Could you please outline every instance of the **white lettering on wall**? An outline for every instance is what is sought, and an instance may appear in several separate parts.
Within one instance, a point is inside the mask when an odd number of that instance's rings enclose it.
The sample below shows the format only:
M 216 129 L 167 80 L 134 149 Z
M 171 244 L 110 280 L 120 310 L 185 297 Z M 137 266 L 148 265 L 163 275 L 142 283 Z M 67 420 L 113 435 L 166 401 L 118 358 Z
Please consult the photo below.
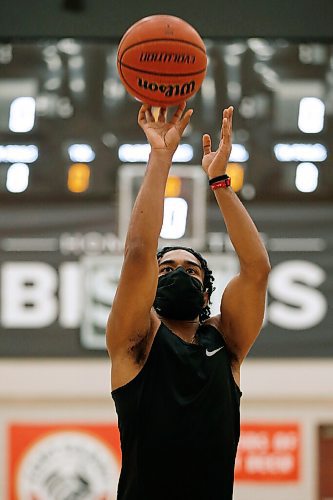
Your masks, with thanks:
M 100 330 L 104 328 L 117 286 L 122 260 L 121 256 L 104 256 L 87 257 L 93 261 L 87 266 L 80 261 L 60 263 L 59 272 L 51 265 L 41 262 L 7 262 L 1 265 L 1 323 L 4 328 L 16 328 L 29 329 L 46 327 L 58 320 L 62 328 L 79 328 L 83 322 L 85 326 L 85 338 L 89 337 L 88 329 L 92 326 Z M 287 330 L 306 330 L 320 324 L 327 313 L 327 300 L 324 294 L 317 288 L 325 281 L 326 273 L 319 265 L 305 260 L 289 260 L 274 266 L 269 279 L 268 294 L 271 301 L 266 310 L 266 322 Z M 227 282 L 238 272 L 238 262 L 235 256 L 225 255 L 221 258 L 212 257 L 212 268 L 215 279 L 214 285 L 216 289 L 212 297 L 213 301 L 211 308 L 212 314 L 218 314 L 221 295 Z
M 106 258 L 106 265 L 101 265 L 102 260 L 98 261 L 83 261 L 83 265 L 85 269 L 84 278 L 84 303 L 81 332 L 80 333 L 81 342 L 85 347 L 98 349 L 105 348 L 105 328 L 119 280 L 121 262 L 115 265 L 110 265 L 110 260 Z
M 80 324 L 82 312 L 82 305 L 84 300 L 82 286 L 81 287 L 82 277 L 81 266 L 76 262 L 64 262 L 59 267 L 59 322 L 62 327 L 67 328 L 77 328 Z
M 57 314 L 57 300 L 55 294 L 57 290 L 58 283 L 57 272 L 53 267 L 45 263 L 39 262 L 7 262 L 2 266 L 1 297 L 2 325 L 8 328 L 41 328 L 49 325 L 56 320 Z
M 98 255 L 104 252 L 108 252 L 112 253 L 123 252 L 123 244 L 119 238 L 113 233 L 102 233 L 94 232 L 82 233 L 76 232 L 78 233 L 61 233 L 59 240 L 59 244 L 60 252 L 64 255 L 73 255 L 77 256 L 82 254 L 89 255 Z
M 279 264 L 275 266 L 270 275 L 269 288 L 270 295 L 275 299 L 268 307 L 268 318 L 270 322 L 282 328 L 293 330 L 299 330 L 312 328 L 321 322 L 325 316 L 327 311 L 327 302 L 324 296 L 316 287 L 320 286 L 324 281 L 326 277 L 326 273 L 321 267 L 314 263 L 302 260 L 291 260 Z

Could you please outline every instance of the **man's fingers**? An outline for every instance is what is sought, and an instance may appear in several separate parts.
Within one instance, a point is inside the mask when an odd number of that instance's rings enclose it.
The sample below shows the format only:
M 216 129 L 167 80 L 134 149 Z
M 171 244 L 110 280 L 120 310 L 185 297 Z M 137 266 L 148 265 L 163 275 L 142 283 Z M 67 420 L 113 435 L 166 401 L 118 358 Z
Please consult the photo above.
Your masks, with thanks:
M 229 143 L 231 142 L 232 128 L 233 109 L 233 108 L 234 107 L 230 106 L 227 111 L 226 118 L 227 121 L 226 125 L 226 129 L 224 133 L 224 137 Z
M 140 108 L 139 110 L 138 117 L 138 122 L 140 125 L 146 123 L 146 110 L 148 107 L 148 105 L 147 104 L 143 104 Z
M 193 113 L 193 109 L 189 109 L 191 110 L 188 110 L 182 119 L 180 120 L 179 125 L 179 129 L 180 135 L 182 135 L 185 129 L 188 124 Z
M 166 115 L 167 109 L 164 107 L 162 107 L 159 109 L 158 122 L 164 123 L 166 120 Z
M 152 106 L 147 106 L 147 109 L 145 110 L 145 114 L 147 122 L 155 122 L 155 119 L 152 112 L 151 107 Z
M 220 135 L 220 141 L 222 141 L 224 132 L 225 132 L 224 126 L 225 120 L 227 117 L 227 109 L 225 109 L 223 110 L 222 119 Z
M 232 144 L 232 123 L 233 109 L 234 108 L 230 107 L 224 111 L 223 116 L 222 128 L 221 133 L 221 140 L 219 148 L 220 152 L 225 156 L 227 162 L 231 154 Z
M 221 143 L 230 142 L 231 140 L 232 126 L 233 108 L 231 105 L 229 108 L 225 109 L 224 108 L 222 122 L 220 139 Z
M 232 133 L 232 127 L 233 115 L 233 111 L 234 111 L 233 107 L 228 108 L 230 109 L 229 114 L 230 112 L 229 116 L 229 120 L 230 136 Z
M 226 141 L 228 139 L 229 135 L 229 125 L 228 118 L 224 118 L 223 121 L 222 128 L 222 132 L 223 140 Z
M 181 117 L 186 106 L 186 102 L 182 102 L 177 108 L 173 116 L 170 120 L 170 123 L 174 124 L 179 121 Z
M 202 138 L 202 142 L 203 146 L 204 155 L 210 154 L 211 152 L 211 138 L 208 134 L 204 134 Z

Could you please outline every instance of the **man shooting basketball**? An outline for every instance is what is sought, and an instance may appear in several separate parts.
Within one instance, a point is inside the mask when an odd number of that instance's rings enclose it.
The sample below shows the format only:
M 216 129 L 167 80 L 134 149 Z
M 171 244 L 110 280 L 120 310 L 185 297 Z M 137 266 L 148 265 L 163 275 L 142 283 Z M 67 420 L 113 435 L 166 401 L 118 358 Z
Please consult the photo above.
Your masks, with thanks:
M 209 300 L 213 289 L 211 273 L 201 255 L 191 249 L 169 247 L 156 254 L 163 219 L 164 193 L 173 155 L 192 114 L 192 109 L 184 113 L 185 103 L 180 106 L 168 122 L 165 109 L 161 109 L 156 121 L 149 106 L 143 105 L 139 112 L 138 121 L 152 147 L 145 176 L 134 206 L 127 234 L 123 267 L 107 328 L 107 345 L 112 363 L 112 392 L 118 415 L 122 449 L 122 468 L 118 491 L 118 500 L 232 500 L 235 457 L 239 438 L 240 366 L 262 327 L 267 282 L 270 266 L 268 256 L 254 224 L 241 202 L 230 187 L 226 169 L 231 149 L 233 108 L 224 109 L 220 144 L 216 152 L 211 151 L 211 139 L 206 133 L 203 137 L 203 166 L 215 195 L 231 240 L 239 260 L 240 272 L 228 284 L 222 296 L 220 314 L 209 318 Z

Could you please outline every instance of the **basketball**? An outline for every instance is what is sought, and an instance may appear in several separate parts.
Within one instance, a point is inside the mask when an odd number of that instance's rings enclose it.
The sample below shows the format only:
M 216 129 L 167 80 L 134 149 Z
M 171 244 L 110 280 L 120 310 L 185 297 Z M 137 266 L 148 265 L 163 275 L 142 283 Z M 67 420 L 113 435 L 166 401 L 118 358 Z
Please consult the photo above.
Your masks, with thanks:
M 175 106 L 193 96 L 199 89 L 206 74 L 207 60 L 205 45 L 197 31 L 189 24 L 180 18 L 169 15 L 154 15 L 139 20 L 126 31 L 119 44 L 117 56 L 117 66 L 120 78 L 127 91 L 139 101 L 158 107 Z

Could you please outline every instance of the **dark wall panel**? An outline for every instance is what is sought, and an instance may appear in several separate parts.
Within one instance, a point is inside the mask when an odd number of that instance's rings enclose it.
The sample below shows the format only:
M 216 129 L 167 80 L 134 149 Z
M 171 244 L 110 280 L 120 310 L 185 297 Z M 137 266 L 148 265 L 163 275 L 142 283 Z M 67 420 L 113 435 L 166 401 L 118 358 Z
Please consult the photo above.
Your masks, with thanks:
M 0 35 L 1 39 L 41 37 L 64 37 L 101 38 L 120 37 L 131 24 L 142 17 L 159 13 L 166 13 L 182 17 L 195 26 L 203 36 L 232 38 L 233 37 L 285 37 L 303 39 L 333 38 L 332 20 L 333 16 L 333 4 L 332 0 L 259 0 L 232 0 L 234 1 L 218 0 L 205 2 L 196 0 L 189 1 L 169 0 L 154 1 L 150 0 L 138 1 L 100 0 L 0 0 Z

